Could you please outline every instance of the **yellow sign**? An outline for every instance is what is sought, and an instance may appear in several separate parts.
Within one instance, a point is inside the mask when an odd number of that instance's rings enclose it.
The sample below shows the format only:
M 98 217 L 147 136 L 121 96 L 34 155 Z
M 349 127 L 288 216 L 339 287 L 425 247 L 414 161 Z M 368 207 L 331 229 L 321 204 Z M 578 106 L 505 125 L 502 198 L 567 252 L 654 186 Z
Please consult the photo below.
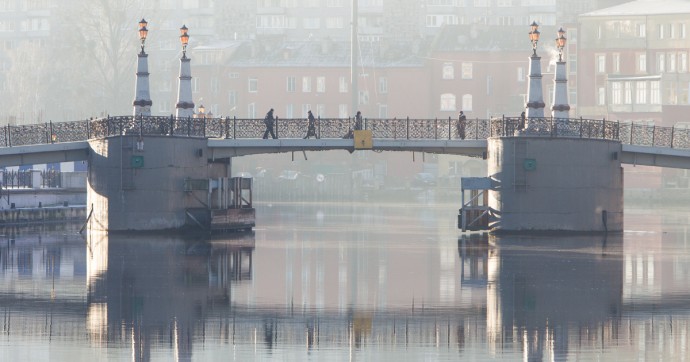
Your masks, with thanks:
M 373 147 L 372 134 L 372 130 L 354 130 L 354 149 L 372 149 Z

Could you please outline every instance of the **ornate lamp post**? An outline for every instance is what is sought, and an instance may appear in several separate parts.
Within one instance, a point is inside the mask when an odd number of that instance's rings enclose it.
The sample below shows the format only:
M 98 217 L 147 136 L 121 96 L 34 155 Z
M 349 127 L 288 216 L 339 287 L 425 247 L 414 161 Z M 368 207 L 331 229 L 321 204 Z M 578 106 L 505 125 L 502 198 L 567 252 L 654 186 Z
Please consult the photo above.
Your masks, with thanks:
M 527 120 L 535 118 L 544 118 L 544 98 L 541 83 L 541 57 L 537 56 L 537 44 L 539 41 L 539 26 L 536 22 L 532 22 L 531 29 L 529 33 L 529 39 L 532 43 L 532 56 L 530 56 L 529 71 L 529 82 L 527 86 L 527 92 L 528 96 L 526 108 L 527 108 Z
M 554 81 L 554 92 L 553 97 L 554 103 L 552 107 L 552 117 L 558 120 L 565 121 L 569 120 L 569 113 L 570 107 L 568 103 L 566 66 L 562 57 L 563 49 L 566 44 L 565 31 L 561 28 L 557 31 L 558 35 L 555 40 L 558 51 L 558 61 L 556 64 L 556 69 Z
M 186 57 L 186 50 L 189 40 L 188 28 L 184 25 L 180 29 L 180 41 L 182 45 L 183 54 L 180 60 L 180 68 L 178 100 L 176 106 L 176 117 L 192 117 L 194 112 L 194 104 L 192 99 L 191 72 L 190 59 Z
M 180 29 L 180 34 L 181 32 L 180 39 L 183 50 L 183 57 L 186 57 L 186 49 L 189 40 L 188 29 L 184 24 Z
M 536 54 L 536 50 L 540 34 L 538 30 L 538 24 L 534 21 L 530 26 L 529 38 L 532 44 L 533 53 L 530 58 L 529 80 L 528 87 L 528 102 L 526 105 L 526 116 L 528 121 L 535 118 L 543 118 L 545 105 L 543 100 L 542 77 L 540 63 L 541 58 Z
M 560 28 L 557 33 L 558 33 L 558 37 L 554 40 L 556 40 L 556 45 L 558 49 L 559 53 L 559 60 L 557 61 L 561 62 L 562 60 L 562 55 L 563 49 L 565 46 L 567 40 L 564 35 L 565 31 L 561 28 Z
M 144 49 L 146 37 L 147 37 L 148 31 L 147 27 L 148 23 L 144 18 L 141 19 L 139 23 L 139 32 L 141 43 L 141 52 L 144 53 Z
M 141 42 L 141 50 L 138 55 L 136 79 L 135 90 L 135 99 L 133 103 L 134 109 L 134 116 L 150 116 L 152 103 L 150 97 L 148 64 L 147 59 L 148 55 L 146 54 L 144 49 L 148 31 L 147 26 L 148 24 L 146 20 L 142 18 L 139 22 L 139 35 Z
M 529 26 L 531 27 L 531 31 L 529 32 L 529 36 L 530 40 L 532 43 L 533 52 L 533 56 L 536 56 L 536 50 L 538 41 L 540 36 L 540 32 L 538 30 L 538 25 L 534 20 L 533 23 Z

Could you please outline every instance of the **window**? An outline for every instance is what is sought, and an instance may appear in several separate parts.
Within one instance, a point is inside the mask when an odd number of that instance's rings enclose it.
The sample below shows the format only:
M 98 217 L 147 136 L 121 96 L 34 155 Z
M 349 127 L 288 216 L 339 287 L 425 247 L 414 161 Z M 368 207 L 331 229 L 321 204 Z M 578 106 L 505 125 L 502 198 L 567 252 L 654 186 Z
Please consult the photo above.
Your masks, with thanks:
M 294 105 L 292 104 L 287 104 L 286 107 L 285 117 L 289 119 L 292 118 L 294 118 Z
M 676 66 L 677 54 L 675 53 L 668 53 L 667 57 L 668 61 L 668 71 L 671 72 L 676 72 Z
M 326 20 L 326 28 L 331 29 L 340 29 L 344 28 L 344 24 L 345 22 L 343 17 L 327 17 Z
M 518 67 L 517 70 L 517 81 L 520 82 L 524 82 L 525 80 L 525 68 L 523 67 Z
M 317 104 L 316 107 L 315 117 L 321 117 L 321 116 L 326 114 L 325 104 Z
M 620 73 L 620 54 L 618 53 L 613 53 L 612 56 L 612 61 L 613 73 Z
M 168 102 L 157 102 L 159 107 L 159 111 L 160 113 L 165 115 L 170 114 L 172 114 L 171 104 Z
M 687 52 L 680 52 L 678 55 L 678 72 L 687 72 L 688 62 L 688 56 Z
M 302 92 L 311 92 L 311 77 L 309 76 L 304 76 L 302 79 Z
M 286 91 L 289 92 L 295 92 L 296 90 L 296 77 L 292 76 L 288 76 L 287 79 L 287 87 Z
M 441 95 L 440 104 L 440 110 L 443 111 L 455 111 L 456 109 L 456 97 L 454 94 L 446 93 Z
M 342 75 L 339 79 L 339 92 L 342 93 L 347 93 L 348 91 L 348 85 L 347 78 L 343 76 Z
M 665 53 L 657 53 L 657 64 L 656 64 L 658 73 L 659 72 L 665 72 L 665 64 L 666 60 L 665 59 Z
M 639 104 L 645 104 L 647 103 L 647 99 L 646 95 L 647 92 L 646 81 L 638 81 L 636 84 L 636 103 Z
M 378 81 L 379 87 L 379 92 L 380 94 L 384 94 L 388 93 L 388 87 L 387 78 L 385 77 L 379 77 L 379 83 Z
M 326 90 L 326 80 L 324 76 L 321 76 L 316 78 L 316 85 L 317 87 L 316 91 L 320 93 L 324 93 Z
M 454 78 L 454 67 L 452 63 L 446 63 L 443 65 L 442 72 L 442 79 L 447 80 L 455 79 Z
M 359 104 L 365 105 L 369 104 L 369 92 L 367 91 L 359 91 Z
M 339 104 L 338 109 L 338 117 L 341 118 L 347 118 L 348 116 L 348 108 L 347 104 Z
M 685 39 L 686 37 L 686 27 L 685 23 L 682 23 L 678 26 L 680 26 L 679 32 L 679 36 L 681 39 Z
M 597 54 L 596 57 L 596 69 L 598 73 L 605 73 L 606 71 L 606 58 L 604 54 Z
M 464 94 L 462 98 L 462 110 L 466 112 L 472 111 L 473 103 L 471 94 Z
M 600 105 L 605 105 L 606 95 L 606 90 L 604 87 L 600 87 L 598 88 L 597 97 L 597 104 Z
M 380 104 L 379 107 L 379 113 L 378 117 L 382 119 L 386 119 L 388 117 L 387 110 L 387 105 L 385 104 Z
M 642 24 L 637 24 L 637 36 L 641 38 L 647 37 L 646 36 L 646 24 L 644 23 L 640 23 Z
M 312 17 L 308 18 L 304 18 L 303 21 L 303 28 L 306 29 L 319 29 L 320 27 L 320 18 L 316 17 L 310 18 Z
M 611 103 L 616 105 L 621 104 L 621 83 L 619 82 L 612 82 L 611 85 Z
M 231 107 L 230 112 L 234 111 L 237 104 L 237 92 L 234 90 L 230 90 L 228 93 L 228 105 Z
M 646 73 L 647 69 L 646 60 L 646 54 L 642 53 L 643 54 L 637 54 L 637 68 L 638 72 L 642 73 Z
M 194 93 L 198 93 L 200 88 L 199 82 L 199 78 L 192 78 L 191 82 L 192 88 L 192 92 Z
M 211 91 L 213 95 L 217 95 L 219 91 L 220 87 L 220 84 L 218 78 L 214 78 L 211 78 Z
M 650 103 L 653 104 L 661 104 L 660 87 L 660 81 L 651 81 L 650 84 Z
M 257 118 L 256 117 L 256 104 L 254 103 L 249 103 L 247 106 L 247 117 L 251 119 Z
M 254 78 L 249 78 L 248 81 L 248 92 L 250 92 L 254 93 L 258 91 L 258 79 Z
M 628 81 L 624 83 L 624 104 L 632 104 L 632 82 Z
M 306 117 L 309 110 L 311 110 L 311 105 L 309 104 L 302 104 L 301 117 Z
M 472 79 L 473 77 L 473 63 L 466 62 L 462 62 L 462 79 Z

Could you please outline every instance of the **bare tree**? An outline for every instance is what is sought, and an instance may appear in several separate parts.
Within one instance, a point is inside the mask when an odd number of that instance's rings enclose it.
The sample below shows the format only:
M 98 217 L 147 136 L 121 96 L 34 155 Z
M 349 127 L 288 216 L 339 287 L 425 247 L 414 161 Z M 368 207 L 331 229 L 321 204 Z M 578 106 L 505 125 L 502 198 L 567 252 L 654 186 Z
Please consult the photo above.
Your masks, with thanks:
M 136 33 L 143 5 L 138 0 L 94 0 L 89 2 L 71 1 L 61 8 L 57 15 L 60 21 L 56 30 L 56 38 L 61 40 L 53 49 L 54 58 L 65 59 L 60 63 L 64 68 L 60 70 L 60 87 L 67 90 L 72 98 L 62 100 L 69 103 L 62 117 L 81 118 L 111 114 L 128 114 L 131 110 L 131 102 L 133 98 L 135 64 L 139 41 Z

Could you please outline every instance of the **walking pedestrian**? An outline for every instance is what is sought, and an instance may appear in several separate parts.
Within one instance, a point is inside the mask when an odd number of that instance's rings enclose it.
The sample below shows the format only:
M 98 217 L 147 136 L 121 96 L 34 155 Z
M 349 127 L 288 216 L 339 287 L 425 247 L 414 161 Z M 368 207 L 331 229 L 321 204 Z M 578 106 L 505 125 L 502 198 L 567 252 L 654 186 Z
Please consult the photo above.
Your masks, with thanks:
M 464 140 L 466 135 L 465 136 L 466 121 L 466 117 L 463 111 L 460 111 L 458 119 L 457 128 L 458 135 L 461 140 Z
M 354 129 L 357 130 L 362 130 L 363 128 L 363 126 L 362 115 L 360 111 L 357 111 L 355 118 L 355 124 Z
M 263 139 L 267 139 L 269 134 L 270 134 L 273 139 L 277 139 L 277 138 L 274 132 L 274 117 L 273 113 L 275 109 L 271 108 L 264 118 L 264 122 L 266 126 L 266 129 L 263 135 Z
M 316 134 L 316 122 L 315 118 L 312 113 L 310 109 L 308 112 L 308 128 L 307 133 L 304 139 L 307 139 L 313 136 L 317 139 L 320 137 Z

